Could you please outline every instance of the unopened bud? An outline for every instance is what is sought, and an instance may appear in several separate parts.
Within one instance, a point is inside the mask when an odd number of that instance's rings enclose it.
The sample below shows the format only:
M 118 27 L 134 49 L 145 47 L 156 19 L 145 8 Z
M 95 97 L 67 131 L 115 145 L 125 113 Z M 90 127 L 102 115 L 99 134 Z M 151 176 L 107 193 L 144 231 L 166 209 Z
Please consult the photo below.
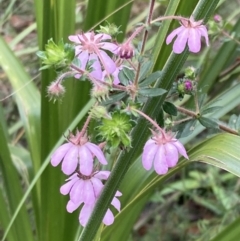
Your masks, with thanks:
M 47 88 L 47 92 L 50 97 L 50 99 L 54 99 L 55 100 L 60 98 L 64 95 L 65 91 L 65 87 L 58 81 L 55 81 L 51 83 Z
M 107 98 L 108 98 L 109 91 L 109 87 L 107 85 L 101 84 L 95 84 L 91 91 L 91 96 L 99 100 L 99 101 L 104 100 Z
M 122 44 L 119 48 L 118 53 L 120 57 L 120 58 L 124 59 L 128 59 L 133 57 L 134 53 L 134 49 L 132 45 L 133 44 L 127 43 Z
M 213 19 L 215 19 L 213 20 L 217 23 L 220 23 L 222 21 L 222 17 L 220 15 L 216 14 Z
M 99 119 L 104 118 L 111 119 L 111 117 L 108 113 L 106 108 L 103 106 L 95 106 L 91 109 L 90 114 L 90 116 L 93 118 Z

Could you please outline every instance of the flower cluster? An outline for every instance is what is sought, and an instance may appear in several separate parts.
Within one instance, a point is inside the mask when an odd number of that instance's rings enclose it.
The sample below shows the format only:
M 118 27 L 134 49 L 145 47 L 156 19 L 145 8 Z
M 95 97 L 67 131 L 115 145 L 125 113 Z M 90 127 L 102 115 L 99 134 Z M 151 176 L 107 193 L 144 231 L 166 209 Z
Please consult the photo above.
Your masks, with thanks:
M 69 181 L 60 188 L 60 192 L 64 195 L 70 194 L 70 199 L 67 205 L 67 211 L 71 213 L 83 204 L 79 217 L 79 221 L 82 226 L 85 226 L 89 218 L 97 200 L 104 186 L 100 180 L 107 180 L 110 174 L 110 171 L 94 171 L 94 157 L 96 157 L 102 165 L 106 165 L 107 161 L 100 147 L 88 141 L 86 134 L 84 136 L 82 132 L 77 131 L 77 135 L 70 134 L 68 138 L 68 142 L 59 147 L 53 154 L 51 158 L 51 165 L 56 166 L 62 162 L 62 170 L 65 175 L 72 175 L 66 180 Z M 104 225 L 109 225 L 113 223 L 114 219 L 115 218 L 109 208 L 103 220 Z M 120 202 L 116 197 L 122 196 L 118 190 L 112 201 L 112 205 L 120 212 Z
M 173 31 L 167 38 L 166 41 L 167 44 L 171 43 L 173 39 L 177 36 L 177 37 L 173 45 L 173 51 L 177 54 L 179 54 L 183 52 L 187 44 L 188 44 L 189 50 L 190 51 L 194 53 L 198 53 L 200 51 L 201 47 L 201 37 L 202 35 L 205 39 L 207 46 L 209 46 L 208 34 L 207 31 L 206 27 L 202 24 L 203 22 L 202 20 L 198 21 L 195 21 L 193 17 L 191 16 L 189 20 L 182 19 L 180 22 L 181 26 Z
M 71 213 L 76 210 L 79 206 L 83 205 L 80 212 L 79 219 L 80 223 L 84 228 L 92 212 L 96 202 L 101 193 L 104 186 L 101 180 L 107 180 L 110 174 L 110 171 L 97 171 L 92 173 L 88 176 L 83 175 L 79 172 L 74 174 L 67 179 L 66 182 L 60 189 L 61 194 L 65 195 L 69 194 L 70 198 L 67 205 L 67 212 Z M 114 222 L 114 218 L 113 214 L 110 209 L 108 209 L 103 219 L 103 223 L 106 225 L 110 225 Z M 121 207 L 120 201 L 116 198 L 122 195 L 121 192 L 117 191 L 111 203 L 119 212 Z
M 147 141 L 144 147 L 142 158 L 142 162 L 143 166 L 146 170 L 150 170 L 153 165 L 155 170 L 159 175 L 166 174 L 169 168 L 176 166 L 177 163 L 179 158 L 179 153 L 185 157 L 188 160 L 188 156 L 184 147 L 172 134 L 173 133 L 166 133 L 163 129 L 161 133 L 152 131 L 153 135 L 151 139 Z

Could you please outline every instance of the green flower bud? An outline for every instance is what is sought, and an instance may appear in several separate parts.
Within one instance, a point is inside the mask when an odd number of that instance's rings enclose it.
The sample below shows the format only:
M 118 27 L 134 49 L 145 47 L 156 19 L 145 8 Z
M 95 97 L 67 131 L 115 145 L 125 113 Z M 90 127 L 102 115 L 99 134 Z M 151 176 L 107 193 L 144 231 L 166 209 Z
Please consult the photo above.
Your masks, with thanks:
M 194 80 L 196 77 L 196 69 L 193 67 L 187 67 L 185 70 L 185 78 L 190 78 L 188 79 Z
M 111 115 L 110 117 L 109 115 L 106 108 L 103 106 L 95 106 L 91 109 L 90 114 L 92 118 L 94 118 L 98 119 L 105 118 L 111 119 Z
M 121 27 L 117 27 L 115 24 L 111 24 L 107 22 L 105 23 L 107 23 L 106 26 L 104 26 L 100 25 L 100 30 L 97 30 L 98 33 L 104 33 L 109 35 L 112 36 L 113 39 L 115 39 L 119 33 L 122 33 L 122 31 L 119 31 L 119 28 Z
M 61 39 L 57 45 L 53 40 L 54 39 L 49 39 L 47 44 L 45 46 L 45 51 L 38 51 L 37 53 L 38 57 L 42 60 L 42 65 L 44 66 L 40 68 L 40 70 L 49 68 L 53 67 L 58 71 L 62 70 L 65 68 L 67 68 L 74 58 L 75 54 L 75 50 L 73 45 L 65 43 Z
M 114 112 L 111 119 L 103 119 L 102 124 L 102 125 L 97 128 L 99 132 L 99 136 L 101 136 L 103 140 L 105 140 L 113 147 L 118 147 L 122 148 L 123 147 L 128 148 L 126 147 L 131 147 L 131 139 L 128 133 L 130 132 L 133 126 L 133 122 L 127 114 L 118 112 Z

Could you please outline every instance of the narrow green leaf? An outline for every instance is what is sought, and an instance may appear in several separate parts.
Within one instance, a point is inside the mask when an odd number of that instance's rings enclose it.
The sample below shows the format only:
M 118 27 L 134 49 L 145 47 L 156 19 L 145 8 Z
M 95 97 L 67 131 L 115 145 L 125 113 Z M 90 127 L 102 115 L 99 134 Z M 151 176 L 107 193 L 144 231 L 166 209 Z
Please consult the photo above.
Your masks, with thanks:
M 141 89 L 137 92 L 141 95 L 149 97 L 153 97 L 160 96 L 167 92 L 167 91 L 161 88 L 143 88 L 145 89 Z
M 157 81 L 157 79 L 161 77 L 162 72 L 161 71 L 157 71 L 151 74 L 140 82 L 139 85 L 139 87 L 143 87 L 148 86 Z
M 2 183 L 5 191 L 8 204 L 0 207 L 2 209 L 7 209 L 5 210 L 1 210 L 0 213 L 2 215 L 2 219 L 4 223 L 1 224 L 6 227 L 6 222 L 12 215 L 16 209 L 19 202 L 23 195 L 23 191 L 20 182 L 18 172 L 13 164 L 7 144 L 7 140 L 6 140 L 3 128 L 2 123 L 0 123 L 0 144 L 1 148 L 0 153 L 0 166 L 3 183 Z M 19 211 L 19 215 L 14 225 L 13 230 L 9 236 L 14 236 L 16 241 L 19 240 L 27 240 L 32 241 L 34 240 L 32 227 L 30 221 L 26 207 L 25 206 Z M 8 207 L 10 212 L 7 217 L 7 211 Z
M 239 239 L 240 233 L 240 228 L 239 230 L 240 222 L 240 217 L 235 220 L 235 221 L 230 224 L 214 238 L 210 240 L 213 241 L 234 241 Z

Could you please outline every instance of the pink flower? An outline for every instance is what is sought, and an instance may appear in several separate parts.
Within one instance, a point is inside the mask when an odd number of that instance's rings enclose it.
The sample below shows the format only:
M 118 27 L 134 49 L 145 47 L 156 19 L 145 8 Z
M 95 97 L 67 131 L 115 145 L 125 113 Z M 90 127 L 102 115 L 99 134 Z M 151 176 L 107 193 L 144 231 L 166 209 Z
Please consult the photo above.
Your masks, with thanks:
M 51 158 L 51 165 L 55 166 L 59 165 L 62 160 L 62 170 L 66 175 L 70 175 L 77 169 L 78 165 L 80 166 L 79 171 L 84 175 L 91 175 L 93 168 L 94 156 L 96 156 L 99 161 L 104 165 L 108 164 L 103 153 L 100 148 L 96 145 L 92 143 L 88 142 L 87 136 L 82 136 L 81 132 L 77 132 L 76 136 L 70 134 L 68 140 L 69 142 L 64 144 L 57 149 L 53 154 Z
M 78 44 L 77 45 L 75 49 L 75 53 L 78 58 L 81 62 L 81 69 L 85 69 L 88 61 L 93 61 L 92 67 L 93 69 L 92 76 L 97 79 L 101 79 L 102 75 L 102 71 L 101 66 L 110 74 L 114 72 L 116 68 L 114 61 L 111 59 L 105 51 L 107 50 L 115 54 L 117 53 L 117 48 L 119 47 L 115 44 L 107 41 L 111 40 L 111 36 L 106 34 L 96 34 L 95 36 L 94 32 L 88 32 L 86 33 L 81 33 L 83 34 L 69 36 L 69 40 L 74 42 Z
M 82 175 L 81 173 L 76 173 L 71 176 L 64 185 L 60 188 L 60 192 L 64 195 L 69 194 L 70 198 L 67 205 L 67 211 L 71 213 L 76 210 L 79 206 L 83 204 L 80 212 L 79 219 L 80 224 L 85 227 L 86 224 L 94 208 L 95 204 L 101 193 L 104 186 L 101 180 L 107 180 L 110 174 L 110 171 L 97 171 L 99 172 L 94 172 L 89 176 Z M 114 218 L 113 214 L 110 209 L 108 209 L 103 219 L 103 223 L 106 225 L 110 225 L 114 222 Z M 117 191 L 111 203 L 119 212 L 121 206 L 120 202 L 116 197 L 122 196 L 121 192 Z
M 155 170 L 159 175 L 168 173 L 167 172 L 169 167 L 173 167 L 177 164 L 179 156 L 179 153 L 185 157 L 187 159 L 189 158 L 188 157 L 185 149 L 183 145 L 175 138 L 170 134 L 172 133 L 167 133 L 163 131 L 163 133 L 159 133 L 153 132 L 153 136 L 152 139 L 148 140 L 145 145 L 143 151 L 142 158 L 142 162 L 143 166 L 146 170 L 150 170 L 153 164 Z
M 192 16 L 191 16 L 189 20 L 181 20 L 181 26 L 168 35 L 166 42 L 167 44 L 171 43 L 173 39 L 174 39 L 176 35 L 177 37 L 174 42 L 173 47 L 173 52 L 177 54 L 179 54 L 183 52 L 186 46 L 187 43 L 190 51 L 194 53 L 196 53 L 200 51 L 201 47 L 201 37 L 202 35 L 205 39 L 207 46 L 209 46 L 208 34 L 207 31 L 206 27 L 202 24 L 203 20 L 197 21 L 195 22 Z

